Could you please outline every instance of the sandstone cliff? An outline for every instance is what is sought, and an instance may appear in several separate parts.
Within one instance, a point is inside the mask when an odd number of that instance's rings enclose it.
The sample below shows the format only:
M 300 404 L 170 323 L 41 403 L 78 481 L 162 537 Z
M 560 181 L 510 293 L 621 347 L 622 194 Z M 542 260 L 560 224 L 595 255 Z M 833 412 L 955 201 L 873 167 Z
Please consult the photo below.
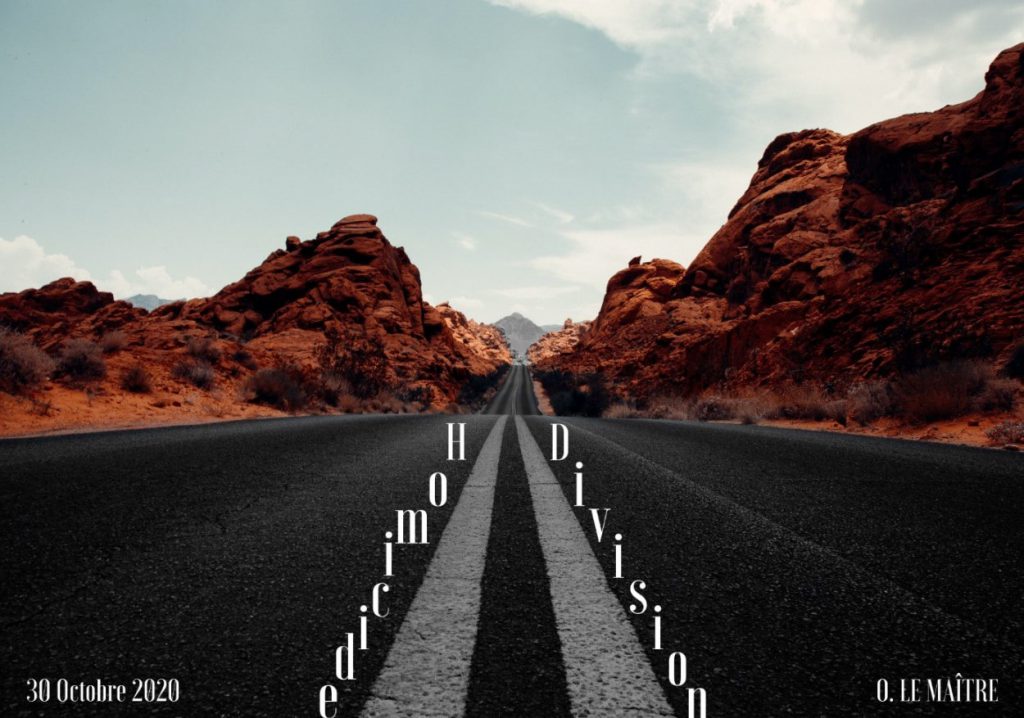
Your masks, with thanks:
M 310 400 L 310 408 L 344 408 L 357 411 L 448 407 L 465 396 L 466 385 L 482 386 L 481 381 L 512 360 L 499 331 L 473 321 L 446 304 L 436 309 L 423 300 L 419 273 L 402 248 L 391 245 L 369 214 L 345 218 L 307 242 L 293 237 L 240 280 L 211 297 L 167 304 L 149 312 L 97 290 L 91 283 L 62 279 L 38 289 L 0 295 L 0 325 L 19 331 L 57 359 L 68 339 L 86 339 L 106 346 L 106 376 L 91 376 L 87 382 L 89 417 L 78 424 L 116 416 L 131 404 L 133 420 L 145 419 L 144 413 L 165 416 L 184 413 L 188 405 L 214 416 L 234 416 L 254 398 L 270 392 L 272 405 L 295 408 L 299 393 Z M 9 406 L 2 431 L 74 424 L 69 407 L 79 400 L 65 395 L 69 383 L 63 379 L 42 386 L 32 402 Z M 127 370 L 142 367 L 152 384 L 145 397 L 131 396 L 123 387 Z M 253 388 L 253 376 L 262 370 L 276 370 L 269 378 L 282 385 Z M 329 389 L 329 407 L 316 402 Z M 357 395 L 359 402 L 344 401 L 346 392 Z M 30 410 L 40 417 L 17 416 Z
M 599 315 L 573 352 L 540 358 L 540 368 L 602 373 L 620 396 L 640 399 L 660 394 L 693 394 L 710 387 L 733 388 L 772 386 L 808 380 L 839 387 L 867 378 L 888 376 L 938 361 L 972 357 L 1001 358 L 1024 331 L 1024 154 L 1024 44 L 1002 52 L 987 71 L 984 90 L 966 103 L 883 121 L 846 137 L 824 129 L 783 134 L 768 145 L 748 188 L 725 223 L 687 269 L 665 259 L 633 264 L 612 277 Z

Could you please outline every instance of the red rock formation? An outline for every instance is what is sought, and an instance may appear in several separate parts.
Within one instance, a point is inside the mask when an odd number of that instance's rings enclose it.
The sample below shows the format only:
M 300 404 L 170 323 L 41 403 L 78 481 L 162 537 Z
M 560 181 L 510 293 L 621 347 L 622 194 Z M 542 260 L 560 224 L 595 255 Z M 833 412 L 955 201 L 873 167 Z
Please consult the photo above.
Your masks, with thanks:
M 437 306 L 437 310 L 453 335 L 457 344 L 463 348 L 467 361 L 474 362 L 483 359 L 495 367 L 513 362 L 509 346 L 500 330 L 492 325 L 481 323 L 467 317 L 459 311 L 450 306 L 447 301 Z
M 528 355 L 530 362 L 535 364 L 543 362 L 557 355 L 570 353 L 575 349 L 583 335 L 587 332 L 592 325 L 592 321 L 573 322 L 571 318 L 565 320 L 562 328 L 545 334 L 529 348 Z
M 1000 53 L 985 76 L 985 90 L 969 102 L 881 122 L 847 137 L 823 129 L 784 134 L 768 145 L 749 187 L 729 214 L 729 219 L 687 269 L 663 260 L 633 265 L 611 278 L 600 314 L 573 353 L 543 358 L 539 367 L 603 372 L 620 394 L 638 398 L 664 393 L 689 394 L 711 386 L 775 385 L 805 378 L 840 386 L 867 377 L 886 376 L 930 361 L 999 354 L 1024 333 L 1024 212 L 1024 44 Z
M 61 278 L 38 289 L 30 289 L 17 293 L 0 294 L 0 324 L 24 333 L 42 348 L 51 348 L 70 335 L 99 334 L 122 326 L 145 315 L 145 310 L 136 308 L 127 302 L 114 300 L 112 294 L 98 291 L 91 282 L 77 282 L 70 278 Z
M 62 279 L 38 290 L 0 295 L 0 322 L 29 334 L 40 345 L 49 350 L 69 336 L 96 338 L 116 327 L 125 333 L 131 354 L 159 375 L 171 376 L 170 367 L 186 359 L 188 337 L 214 336 L 221 358 L 214 361 L 221 385 L 242 385 L 254 367 L 286 364 L 309 372 L 318 365 L 318 349 L 336 337 L 339 354 L 383 356 L 384 382 L 395 390 L 424 389 L 436 408 L 453 402 L 471 376 L 486 376 L 511 359 L 498 331 L 473 322 L 446 305 L 438 309 L 423 301 L 419 272 L 401 248 L 392 246 L 377 227 L 375 216 L 357 215 L 342 219 L 329 230 L 306 242 L 293 237 L 243 278 L 209 298 L 169 304 L 147 313 L 96 289 L 91 283 Z M 113 374 L 106 392 L 121 393 Z

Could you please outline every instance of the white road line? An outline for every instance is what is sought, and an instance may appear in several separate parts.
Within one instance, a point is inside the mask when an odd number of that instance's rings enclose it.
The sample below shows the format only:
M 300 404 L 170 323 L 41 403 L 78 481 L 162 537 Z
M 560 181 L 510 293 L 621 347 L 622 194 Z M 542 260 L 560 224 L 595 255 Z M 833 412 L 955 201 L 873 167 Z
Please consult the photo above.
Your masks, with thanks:
M 507 418 L 500 416 L 486 439 L 438 545 L 423 582 L 412 603 L 363 711 L 363 716 L 461 716 L 465 710 L 471 664 L 476 640 L 481 597 L 481 582 L 484 569 L 503 432 Z
M 654 674 L 623 608 L 609 587 L 604 574 L 559 484 L 522 417 L 515 418 L 519 444 L 526 469 L 546 567 L 573 713 L 577 716 L 627 716 L 674 715 Z

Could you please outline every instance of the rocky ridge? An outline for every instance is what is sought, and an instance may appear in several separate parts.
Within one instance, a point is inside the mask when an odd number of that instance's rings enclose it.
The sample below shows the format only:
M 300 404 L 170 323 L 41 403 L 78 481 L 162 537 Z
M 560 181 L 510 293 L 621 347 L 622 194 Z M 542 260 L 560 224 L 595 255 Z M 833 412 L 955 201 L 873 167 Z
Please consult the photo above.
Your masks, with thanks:
M 1024 44 L 1000 53 L 986 74 L 984 90 L 968 102 L 880 122 L 848 136 L 821 129 L 782 134 L 767 146 L 748 188 L 723 225 L 687 269 L 669 260 L 636 261 L 610 279 L 599 315 L 573 351 L 538 358 L 541 369 L 602 373 L 621 396 L 637 399 L 664 394 L 690 395 L 710 388 L 738 389 L 810 381 L 839 388 L 872 377 L 886 377 L 937 361 L 974 357 L 1003 358 L 1024 331 L 1024 304 L 1019 298 L 1024 272 Z

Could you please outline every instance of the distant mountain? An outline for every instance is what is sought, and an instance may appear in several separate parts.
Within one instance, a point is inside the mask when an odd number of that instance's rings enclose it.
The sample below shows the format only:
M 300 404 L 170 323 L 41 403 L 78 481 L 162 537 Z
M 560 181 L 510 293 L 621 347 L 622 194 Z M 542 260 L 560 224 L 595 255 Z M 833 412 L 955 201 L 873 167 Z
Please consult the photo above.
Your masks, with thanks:
M 520 357 L 525 357 L 530 346 L 550 329 L 538 325 L 529 319 L 518 313 L 513 313 L 494 322 L 494 326 L 498 327 L 505 335 L 507 341 L 514 354 Z
M 181 300 L 173 300 L 161 298 L 155 295 L 149 294 L 144 295 L 140 294 L 136 294 L 124 300 L 136 307 L 142 308 L 151 311 L 161 306 Z

